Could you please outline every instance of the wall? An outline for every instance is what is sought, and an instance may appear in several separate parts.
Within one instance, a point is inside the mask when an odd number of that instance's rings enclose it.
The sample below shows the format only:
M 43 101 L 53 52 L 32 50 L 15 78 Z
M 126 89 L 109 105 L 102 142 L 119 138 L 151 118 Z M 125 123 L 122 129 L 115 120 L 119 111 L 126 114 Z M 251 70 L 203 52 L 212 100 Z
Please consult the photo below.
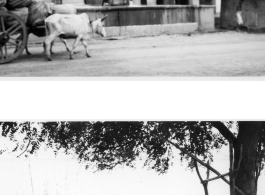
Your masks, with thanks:
M 264 0 L 255 0 L 257 1 L 249 0 L 245 0 L 245 1 L 242 6 L 242 15 L 244 23 L 244 25 L 250 28 L 251 29 L 265 29 L 265 4 Z
M 92 20 L 103 15 L 108 14 L 108 16 L 105 21 L 105 27 L 118 26 L 122 26 L 145 25 L 166 24 L 187 23 L 192 23 L 197 22 L 201 30 L 214 30 L 214 6 L 200 6 L 196 7 L 192 6 L 170 5 L 158 5 L 156 6 L 151 6 L 131 7 L 127 6 L 107 7 L 97 7 L 79 6 L 77 7 L 78 13 L 87 13 Z
M 199 30 L 213 30 L 214 28 L 215 22 L 214 11 L 215 7 L 213 5 L 210 10 L 209 7 L 205 6 L 200 6 L 199 9 L 195 9 L 195 17 L 196 15 L 195 21 L 199 23 L 198 24 Z

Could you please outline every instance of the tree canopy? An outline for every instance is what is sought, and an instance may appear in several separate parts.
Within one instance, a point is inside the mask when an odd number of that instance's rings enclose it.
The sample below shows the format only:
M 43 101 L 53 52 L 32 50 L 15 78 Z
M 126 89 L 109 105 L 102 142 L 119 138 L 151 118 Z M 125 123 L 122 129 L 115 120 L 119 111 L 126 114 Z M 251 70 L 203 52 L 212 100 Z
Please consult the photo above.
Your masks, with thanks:
M 38 151 L 41 143 L 45 144 L 49 147 L 53 148 L 55 153 L 61 149 L 68 154 L 75 154 L 79 161 L 85 163 L 89 167 L 92 163 L 99 169 L 112 169 L 116 166 L 124 163 L 129 166 L 134 166 L 134 160 L 143 153 L 147 153 L 147 157 L 144 163 L 159 172 L 163 173 L 167 171 L 171 162 L 173 156 L 172 151 L 172 145 L 167 140 L 173 141 L 190 152 L 206 160 L 208 159 L 213 160 L 211 151 L 214 149 L 219 149 L 228 142 L 218 133 L 213 133 L 211 124 L 206 122 L 47 122 L 39 123 L 40 128 L 37 128 L 33 123 L 27 122 L 20 123 L 12 122 L 2 122 L 2 136 L 10 138 L 10 140 L 16 143 L 16 147 L 12 149 L 13 153 L 19 150 L 25 155 L 32 154 Z M 190 158 L 183 152 L 181 154 L 181 160 Z M 195 167 L 191 160 L 188 166 L 191 168 Z

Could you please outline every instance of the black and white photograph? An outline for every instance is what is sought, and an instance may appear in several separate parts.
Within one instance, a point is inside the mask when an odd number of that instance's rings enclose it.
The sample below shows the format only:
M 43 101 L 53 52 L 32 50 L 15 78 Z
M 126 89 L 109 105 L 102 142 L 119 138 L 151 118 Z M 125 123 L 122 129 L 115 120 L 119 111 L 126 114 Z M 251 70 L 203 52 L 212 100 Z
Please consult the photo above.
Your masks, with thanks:
M 265 1 L 261 0 L 0 0 L 0 183 L 1 195 L 260 195 L 265 195 L 265 119 L 264 115 L 265 103 L 264 82 L 261 77 L 265 75 L 265 16 Z
M 83 77 L 87 78 L 96 77 L 167 77 L 171 78 L 188 77 L 256 77 L 264 76 L 265 24 L 264 0 L 0 0 L 0 77 L 69 77 L 74 78 Z
M 265 157 L 265 121 L 259 121 L 40 121 L 0 121 L 0 145 L 1 195 L 83 195 L 87 194 L 94 195 L 136 195 L 156 195 L 165 194 L 174 195 L 178 194 L 185 195 L 263 195 L 265 191 L 264 161 Z

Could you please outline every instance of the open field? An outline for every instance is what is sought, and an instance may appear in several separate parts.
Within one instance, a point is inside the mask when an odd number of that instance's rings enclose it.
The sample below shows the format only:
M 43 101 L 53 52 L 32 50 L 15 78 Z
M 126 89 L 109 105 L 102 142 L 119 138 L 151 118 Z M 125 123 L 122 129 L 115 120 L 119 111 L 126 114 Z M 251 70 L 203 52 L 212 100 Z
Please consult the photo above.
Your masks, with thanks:
M 243 32 L 237 32 L 229 31 L 204 34 L 180 35 L 166 35 L 150 37 L 121 38 L 117 39 L 100 39 L 89 41 L 89 50 L 92 58 L 87 58 L 81 42 L 75 50 L 79 52 L 74 56 L 75 60 L 69 60 L 69 55 L 66 51 L 63 44 L 59 42 L 55 44 L 54 49 L 55 54 L 52 56 L 53 62 L 47 61 L 43 52 L 42 45 L 30 45 L 29 49 L 33 56 L 28 56 L 25 52 L 17 59 L 11 63 L 0 66 L 0 76 L 3 77 L 71 77 L 135 77 L 139 76 L 150 77 L 199 77 L 252 76 L 265 76 L 265 34 L 250 34 Z

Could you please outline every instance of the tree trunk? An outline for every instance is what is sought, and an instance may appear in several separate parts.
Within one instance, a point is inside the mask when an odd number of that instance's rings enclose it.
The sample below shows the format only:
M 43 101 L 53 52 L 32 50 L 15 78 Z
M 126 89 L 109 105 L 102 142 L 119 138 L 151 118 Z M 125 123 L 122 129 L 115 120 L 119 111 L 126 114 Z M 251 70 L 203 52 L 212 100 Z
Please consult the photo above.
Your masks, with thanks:
M 209 195 L 208 190 L 207 184 L 203 184 L 204 192 L 205 190 L 205 195 Z
M 255 181 L 255 175 L 256 155 L 257 147 L 259 138 L 261 134 L 262 127 L 262 123 L 260 122 L 239 122 L 239 131 L 238 136 L 234 144 L 235 150 L 235 162 L 234 167 L 236 168 L 238 164 L 240 152 L 240 145 L 243 144 L 243 148 L 242 159 L 240 167 L 238 172 L 236 175 L 235 183 L 237 187 L 247 194 L 250 195 L 256 195 L 257 193 Z M 238 191 L 235 195 L 239 195 Z

